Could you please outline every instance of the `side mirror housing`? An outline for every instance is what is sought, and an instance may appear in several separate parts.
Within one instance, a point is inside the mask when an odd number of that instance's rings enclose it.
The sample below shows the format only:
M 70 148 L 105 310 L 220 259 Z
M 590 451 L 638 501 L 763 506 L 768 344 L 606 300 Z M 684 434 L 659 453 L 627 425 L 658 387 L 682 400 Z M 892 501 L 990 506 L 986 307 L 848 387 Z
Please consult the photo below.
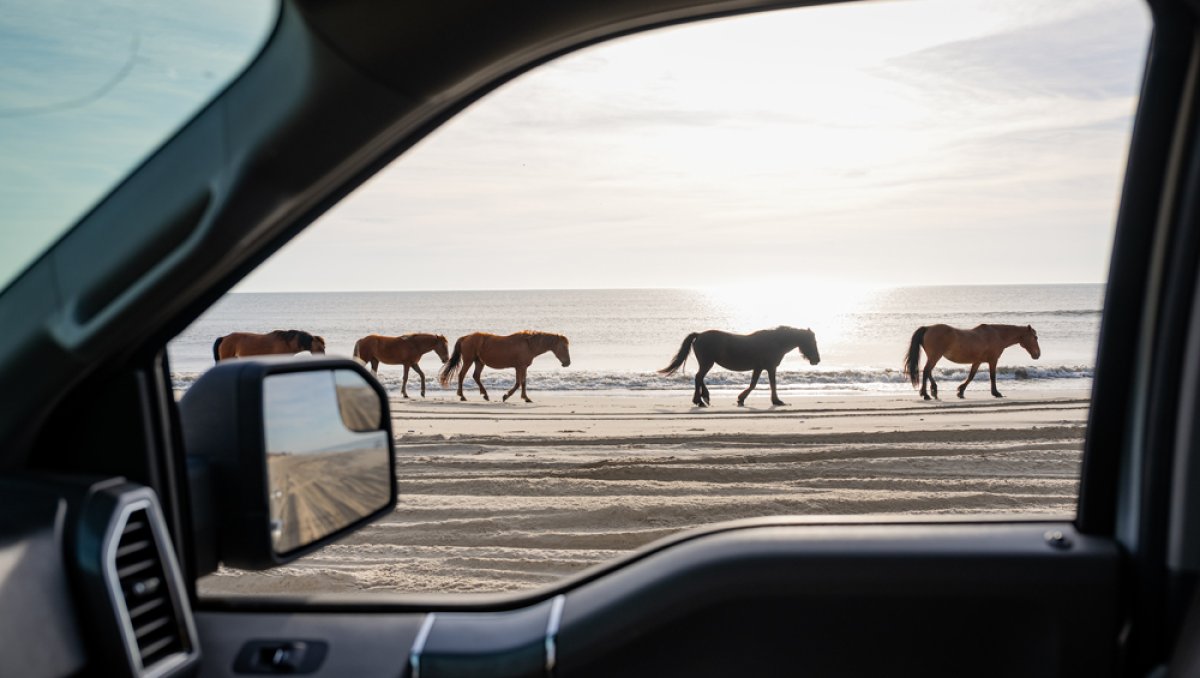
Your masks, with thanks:
M 197 575 L 214 571 L 218 562 L 241 569 L 264 569 L 290 562 L 393 510 L 397 499 L 393 437 L 386 391 L 358 362 L 336 358 L 287 358 L 232 359 L 218 364 L 194 383 L 178 404 L 188 458 Z

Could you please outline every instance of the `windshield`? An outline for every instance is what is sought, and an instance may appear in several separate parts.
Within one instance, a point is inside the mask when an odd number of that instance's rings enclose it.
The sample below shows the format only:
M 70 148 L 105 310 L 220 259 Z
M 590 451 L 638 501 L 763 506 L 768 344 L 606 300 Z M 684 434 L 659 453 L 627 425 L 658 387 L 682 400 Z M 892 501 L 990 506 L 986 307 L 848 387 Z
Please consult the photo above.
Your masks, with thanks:
M 337 592 L 498 592 L 548 586 L 680 532 L 729 520 L 800 515 L 860 522 L 1005 515 L 1011 520 L 1070 519 L 1076 510 L 1114 224 L 1151 24 L 1143 2 L 1094 0 L 999 3 L 989 0 L 836 3 L 683 25 L 600 44 L 539 66 L 478 101 L 344 199 L 171 342 L 169 362 L 180 394 L 220 360 L 317 350 L 360 360 L 390 393 L 398 496 L 395 511 L 355 535 L 266 574 L 223 568 L 198 583 L 199 595 Z
M 207 0 L 185 3 L 136 3 L 125 0 L 99 0 L 89 3 L 0 1 L 0 167 L 0 289 L 4 289 L 136 167 L 242 71 L 262 47 L 278 16 L 277 0 Z

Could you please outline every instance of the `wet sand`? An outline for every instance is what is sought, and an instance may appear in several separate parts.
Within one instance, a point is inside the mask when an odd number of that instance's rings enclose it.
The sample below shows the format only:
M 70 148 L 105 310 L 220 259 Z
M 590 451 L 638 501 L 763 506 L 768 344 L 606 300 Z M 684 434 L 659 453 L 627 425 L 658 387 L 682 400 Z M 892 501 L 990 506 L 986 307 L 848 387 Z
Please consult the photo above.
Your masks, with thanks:
M 392 402 L 400 496 L 396 512 L 291 565 L 256 574 L 224 570 L 201 581 L 202 594 L 383 590 L 418 592 L 494 592 L 538 587 L 687 528 L 732 519 L 781 515 L 852 515 L 1025 514 L 1042 517 L 1074 514 L 1088 392 L 1023 390 L 1000 400 L 981 392 L 963 400 L 924 402 L 912 394 L 876 395 L 785 396 L 791 405 L 775 408 L 756 393 L 744 409 L 733 406 L 734 392 L 713 392 L 713 409 L 696 409 L 683 393 L 623 394 L 530 393 L 536 403 L 456 401 L 445 395 Z

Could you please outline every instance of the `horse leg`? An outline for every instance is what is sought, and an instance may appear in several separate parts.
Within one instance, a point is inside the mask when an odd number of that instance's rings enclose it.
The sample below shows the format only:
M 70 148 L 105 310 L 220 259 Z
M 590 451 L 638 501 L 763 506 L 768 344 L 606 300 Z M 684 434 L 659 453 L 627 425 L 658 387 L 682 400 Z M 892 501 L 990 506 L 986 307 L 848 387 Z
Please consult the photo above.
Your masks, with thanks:
M 413 364 L 412 368 L 419 376 L 421 380 L 421 397 L 425 397 L 426 393 L 425 382 L 425 376 L 423 372 L 420 368 L 418 364 Z M 405 379 L 407 382 L 407 374 Z
M 989 367 L 991 387 L 991 393 L 993 396 L 998 398 L 1003 396 L 998 390 L 996 384 L 997 360 L 993 359 L 988 361 Z
M 406 390 L 407 383 L 409 376 L 410 367 L 406 364 L 403 368 L 402 391 L 402 397 L 407 399 L 408 397 Z
M 974 362 L 971 367 L 968 375 L 964 382 L 957 387 L 957 396 L 961 399 L 965 397 L 964 394 L 965 390 L 974 377 L 981 363 L 979 362 Z
M 484 366 L 482 359 L 476 359 L 475 368 L 472 375 L 484 400 L 486 401 L 490 400 L 486 390 L 482 382 L 481 378 Z
M 524 401 L 531 404 L 533 402 L 527 395 L 526 387 L 527 383 L 527 368 L 518 368 L 518 376 L 521 387 L 521 396 Z
M 704 380 L 706 375 L 712 367 L 713 363 L 707 363 L 701 362 L 698 367 L 695 379 L 695 386 L 693 402 L 696 406 L 703 407 L 708 406 L 708 403 L 704 400 L 707 390 Z
M 521 385 L 522 381 L 522 368 L 518 367 L 517 369 L 513 386 L 505 394 L 502 398 L 502 401 L 505 402 L 512 396 Z
M 751 381 L 749 387 L 739 394 L 737 400 L 737 404 L 739 407 L 744 406 L 744 401 L 754 389 L 761 375 L 762 369 L 756 368 L 753 372 Z
M 373 374 L 378 377 L 378 367 L 380 363 L 377 359 L 373 358 L 368 362 L 370 362 Z
M 772 366 L 767 368 L 769 383 L 771 391 L 771 401 L 774 406 L 779 406 L 787 405 L 783 401 L 778 398 L 776 386 L 776 366 Z
M 931 400 L 930 391 L 932 395 L 932 399 L 938 399 L 937 385 L 933 375 L 933 370 L 937 362 L 941 356 L 940 354 L 930 354 L 927 349 L 927 361 L 922 374 L 922 380 L 921 395 L 926 400 Z M 929 386 L 929 392 L 926 391 L 926 385 L 927 381 Z

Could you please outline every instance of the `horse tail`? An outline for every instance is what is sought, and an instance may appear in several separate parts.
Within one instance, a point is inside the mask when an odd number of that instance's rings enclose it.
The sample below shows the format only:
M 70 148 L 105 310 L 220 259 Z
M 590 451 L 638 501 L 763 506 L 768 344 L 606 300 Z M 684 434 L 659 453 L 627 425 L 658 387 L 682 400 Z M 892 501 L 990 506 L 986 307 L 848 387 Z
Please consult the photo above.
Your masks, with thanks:
M 444 388 L 448 388 L 451 381 L 457 373 L 462 363 L 462 343 L 463 339 L 460 337 L 455 344 L 451 357 L 440 370 L 438 377 L 440 385 Z
M 904 373 L 909 379 L 914 388 L 918 386 L 920 378 L 919 371 L 919 366 L 920 350 L 923 344 L 923 340 L 928 327 L 922 326 L 917 329 L 913 334 L 911 339 L 909 348 L 905 356 L 904 367 Z
M 668 375 L 672 374 L 678 370 L 685 362 L 695 340 L 700 334 L 695 332 L 688 335 L 683 341 L 680 349 L 668 366 L 662 369 L 658 370 L 658 374 Z
M 219 348 L 224 338 L 225 337 L 218 337 L 214 342 L 212 347 L 214 362 L 219 362 L 220 358 Z
M 367 362 L 362 355 L 360 350 L 360 346 L 364 340 L 360 339 L 355 342 L 352 353 L 352 357 L 364 363 Z

